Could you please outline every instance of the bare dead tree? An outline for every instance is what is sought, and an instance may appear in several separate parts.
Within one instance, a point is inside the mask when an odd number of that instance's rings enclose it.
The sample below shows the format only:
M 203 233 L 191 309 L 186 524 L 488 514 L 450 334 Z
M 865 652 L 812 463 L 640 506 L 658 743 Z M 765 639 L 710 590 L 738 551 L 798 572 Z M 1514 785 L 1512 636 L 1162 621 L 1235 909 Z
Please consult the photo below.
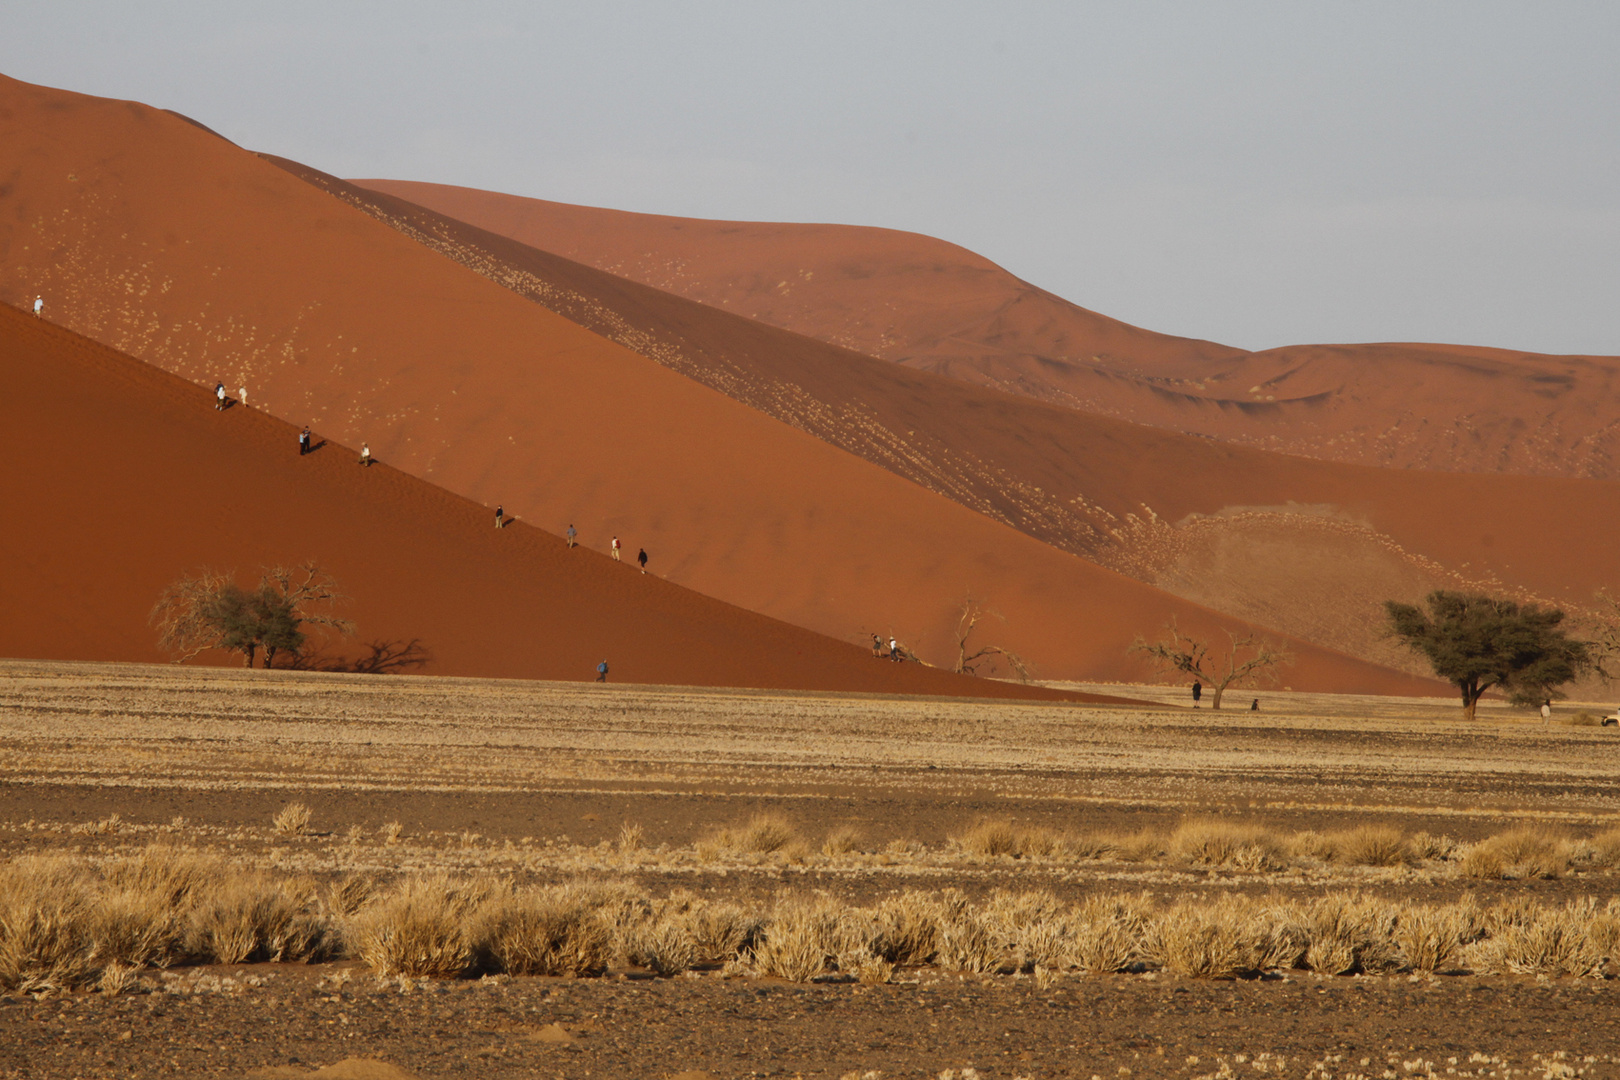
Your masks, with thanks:
M 1180 631 L 1173 616 L 1166 625 L 1163 639 L 1152 644 L 1138 637 L 1129 652 L 1145 654 L 1154 662 L 1162 675 L 1178 673 L 1190 676 L 1211 689 L 1211 708 L 1220 709 L 1224 691 L 1231 686 L 1255 686 L 1274 683 L 1280 679 L 1279 667 L 1293 664 L 1294 658 L 1286 649 L 1275 647 L 1266 639 L 1250 634 L 1240 638 L 1227 629 L 1228 647 L 1223 656 L 1212 649 L 1209 643 Z
M 1032 672 L 1027 663 L 1016 653 L 997 645 L 970 646 L 969 642 L 977 626 L 987 615 L 1005 622 L 1005 617 L 982 606 L 969 595 L 961 604 L 955 633 L 958 655 L 954 671 L 961 674 L 976 675 L 981 663 L 994 663 L 996 658 L 1006 663 L 1022 682 L 1029 682 Z
M 295 567 L 276 566 L 264 571 L 260 583 L 261 588 L 272 587 L 292 606 L 302 623 L 326 627 L 346 636 L 355 633 L 355 623 L 335 614 L 333 609 L 338 605 L 349 602 L 349 598 L 338 591 L 335 580 L 314 561 L 306 561 Z
M 230 575 L 203 568 L 196 576 L 184 577 L 170 584 L 160 596 L 149 616 L 149 621 L 159 632 L 158 647 L 171 655 L 171 662 L 179 664 L 211 648 L 219 647 L 223 636 L 220 628 L 208 614 L 210 604 L 230 583 Z

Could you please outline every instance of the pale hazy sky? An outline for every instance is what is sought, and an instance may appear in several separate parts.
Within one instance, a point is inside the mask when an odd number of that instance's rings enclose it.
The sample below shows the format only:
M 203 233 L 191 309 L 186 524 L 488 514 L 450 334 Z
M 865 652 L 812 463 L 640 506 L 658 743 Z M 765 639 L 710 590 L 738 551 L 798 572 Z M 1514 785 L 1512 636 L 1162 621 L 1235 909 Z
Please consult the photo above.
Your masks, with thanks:
M 846 222 L 915 230 L 961 243 L 1071 301 L 1144 326 L 1254 348 L 1309 341 L 1440 340 L 1535 350 L 1620 353 L 1620 3 L 1469 0 L 1049 3 L 539 3 L 527 0 L 454 3 L 0 0 L 0 71 L 19 79 L 176 109 L 253 149 L 275 152 L 341 175 L 429 180 L 638 211 L 721 218 Z

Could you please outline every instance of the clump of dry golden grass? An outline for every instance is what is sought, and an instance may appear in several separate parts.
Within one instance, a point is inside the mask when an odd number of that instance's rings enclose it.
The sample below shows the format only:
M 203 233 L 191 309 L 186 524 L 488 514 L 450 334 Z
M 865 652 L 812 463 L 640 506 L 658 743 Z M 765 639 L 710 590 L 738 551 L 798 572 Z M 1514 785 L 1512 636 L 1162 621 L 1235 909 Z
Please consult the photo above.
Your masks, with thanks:
M 712 836 L 696 844 L 697 854 L 706 859 L 713 859 L 721 853 L 739 854 L 753 856 L 775 855 L 785 861 L 800 862 L 809 854 L 809 846 L 786 819 L 777 813 L 758 813 L 741 825 L 719 829 Z
M 1494 879 L 1557 878 L 1570 870 L 1572 847 L 1567 839 L 1541 828 L 1526 826 L 1489 837 L 1473 845 L 1464 851 L 1459 862 L 1459 871 L 1469 877 Z
M 274 816 L 272 823 L 275 834 L 283 836 L 302 836 L 307 830 L 313 814 L 309 807 L 301 802 L 294 801 L 287 804 Z
M 1196 865 L 1254 871 L 1277 869 L 1289 864 L 1288 853 L 1282 842 L 1269 831 L 1258 827 L 1215 819 L 1196 819 L 1182 824 L 1170 836 L 1169 849 L 1178 856 Z

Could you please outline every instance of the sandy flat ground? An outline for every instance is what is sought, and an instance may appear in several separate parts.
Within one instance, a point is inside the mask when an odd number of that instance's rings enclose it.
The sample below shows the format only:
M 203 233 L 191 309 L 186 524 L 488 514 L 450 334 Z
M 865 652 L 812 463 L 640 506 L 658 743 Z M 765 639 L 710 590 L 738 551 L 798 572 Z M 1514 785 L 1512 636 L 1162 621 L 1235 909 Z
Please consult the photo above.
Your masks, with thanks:
M 1604 871 L 1541 882 L 1466 882 L 1440 867 L 1312 869 L 1255 876 L 1169 865 L 971 859 L 949 839 L 981 817 L 1078 832 L 1162 828 L 1202 814 L 1238 818 L 1284 832 L 1380 821 L 1468 840 L 1529 820 L 1580 837 L 1620 823 L 1620 736 L 1612 729 L 1541 723 L 1499 706 L 1465 726 L 1451 702 L 1265 693 L 1261 712 L 1185 708 L 1181 688 L 1106 688 L 1164 704 L 1123 707 L 86 664 L 0 661 L 0 850 L 111 854 L 159 842 L 218 849 L 258 864 L 314 874 L 438 868 L 544 877 L 627 875 L 646 887 L 766 897 L 783 888 L 828 889 L 866 900 L 901 887 L 1144 889 L 1166 896 L 1239 888 L 1297 895 L 1342 887 L 1433 898 L 1614 896 L 1616 877 Z M 1562 1052 L 1589 1077 L 1616 1075 L 1615 993 L 1607 980 L 1291 976 L 1281 980 L 1219 985 L 1159 976 L 1075 977 L 1043 990 L 1024 978 L 926 973 L 889 987 L 803 986 L 713 976 L 382 986 L 354 964 L 175 971 L 146 996 L 0 999 L 0 1076 L 238 1075 L 271 1065 L 295 1075 L 351 1057 L 386 1059 L 415 1076 L 834 1076 L 932 1076 L 970 1066 L 986 1077 L 1165 1075 L 1415 1075 L 1562 1075 L 1534 1056 Z M 762 810 L 781 813 L 809 843 L 797 861 L 704 854 L 702 838 Z M 294 798 L 314 811 L 307 835 L 277 836 L 269 819 Z M 839 859 L 819 853 L 821 837 L 843 825 L 858 830 L 860 851 Z M 615 843 L 625 825 L 644 830 L 634 851 Z

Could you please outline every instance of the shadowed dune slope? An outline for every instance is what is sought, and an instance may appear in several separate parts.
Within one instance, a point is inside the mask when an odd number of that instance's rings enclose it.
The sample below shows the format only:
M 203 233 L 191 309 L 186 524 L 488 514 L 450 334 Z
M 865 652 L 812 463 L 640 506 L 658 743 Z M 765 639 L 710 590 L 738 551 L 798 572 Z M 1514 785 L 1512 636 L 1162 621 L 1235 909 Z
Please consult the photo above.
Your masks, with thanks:
M 1260 451 L 1069 410 L 895 365 L 675 296 L 282 160 L 282 164 L 459 262 L 567 317 L 769 414 L 1034 536 L 1206 604 L 1325 644 L 1394 662 L 1401 652 L 1383 637 L 1382 599 L 1416 600 L 1433 587 L 1513 588 L 1571 605 L 1589 604 L 1598 589 L 1620 581 L 1620 554 L 1591 538 L 1620 529 L 1620 484 L 1604 481 L 1369 468 Z
M 993 640 L 1027 657 L 1042 677 L 1098 679 L 1139 674 L 1125 648 L 1173 616 L 1200 633 L 1247 626 L 1070 555 L 952 502 L 627 350 L 456 264 L 275 166 L 158 109 L 2 81 L 0 90 L 0 174 L 15 178 L 0 202 L 0 297 L 14 303 L 43 290 L 48 318 L 203 385 L 246 385 L 253 405 L 352 446 L 366 439 L 383 460 L 455 492 L 558 533 L 573 521 L 586 545 L 601 550 L 616 533 L 631 551 L 645 545 L 657 573 L 705 594 L 846 640 L 891 631 L 934 662 L 951 663 L 956 607 L 969 592 L 1004 614 Z M 1435 685 L 1302 643 L 1288 681 L 1296 687 L 1409 693 Z
M 1391 344 L 1294 346 L 1257 353 L 1142 330 L 1088 311 L 1021 280 L 970 251 L 924 235 L 850 226 L 715 221 L 636 214 L 410 181 L 364 180 L 356 182 L 502 235 L 713 306 L 878 357 L 1081 410 L 1292 454 L 1374 466 L 1620 479 L 1620 358 L 1542 355 L 1449 345 Z
M 0 306 L 0 419 L 24 467 L 6 469 L 0 480 L 8 527 L 0 534 L 0 655 L 52 659 L 160 660 L 146 615 L 166 584 L 201 567 L 234 568 L 249 586 L 260 567 L 314 559 L 331 571 L 354 603 L 346 608 L 364 639 L 424 639 L 434 657 L 429 673 L 576 680 L 593 678 L 597 660 L 608 658 L 615 681 L 984 696 L 1047 696 L 1045 691 L 873 659 L 856 647 L 713 600 L 519 523 L 497 532 L 486 509 L 384 465 L 360 468 L 353 451 L 331 442 L 300 458 L 293 426 L 249 408 L 214 411 L 208 391 L 9 307 Z M 210 652 L 214 662 L 240 662 Z

